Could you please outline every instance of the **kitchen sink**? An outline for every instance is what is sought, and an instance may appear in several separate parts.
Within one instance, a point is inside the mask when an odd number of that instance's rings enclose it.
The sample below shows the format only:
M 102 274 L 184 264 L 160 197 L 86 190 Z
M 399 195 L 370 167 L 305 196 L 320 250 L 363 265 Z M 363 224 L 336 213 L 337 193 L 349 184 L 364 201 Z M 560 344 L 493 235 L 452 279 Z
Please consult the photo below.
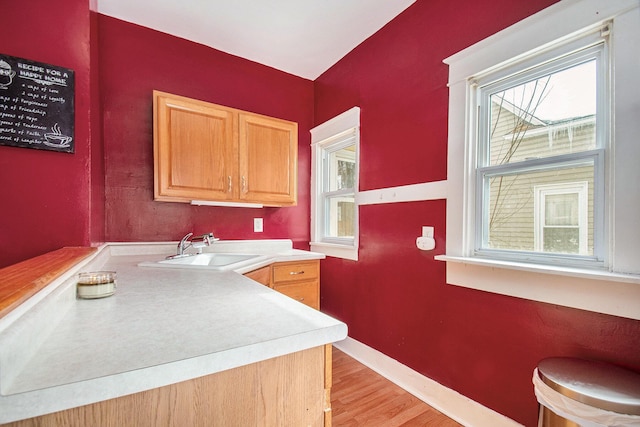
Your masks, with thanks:
M 266 255 L 252 254 L 228 253 L 202 253 L 198 254 L 188 255 L 156 261 L 141 262 L 138 266 L 155 267 L 181 268 L 196 269 L 225 270 L 233 270 L 240 267 L 258 262 L 268 257 Z

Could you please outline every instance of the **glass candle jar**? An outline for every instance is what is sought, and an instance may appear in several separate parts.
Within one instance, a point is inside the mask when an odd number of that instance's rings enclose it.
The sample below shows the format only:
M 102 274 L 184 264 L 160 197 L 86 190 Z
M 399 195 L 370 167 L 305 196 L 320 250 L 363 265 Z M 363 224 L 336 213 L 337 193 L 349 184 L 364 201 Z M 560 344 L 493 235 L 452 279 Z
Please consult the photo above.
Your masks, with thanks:
M 91 299 L 107 297 L 112 295 L 115 293 L 116 285 L 116 271 L 97 271 L 95 272 L 82 272 L 78 274 L 77 287 L 77 297 L 84 299 Z

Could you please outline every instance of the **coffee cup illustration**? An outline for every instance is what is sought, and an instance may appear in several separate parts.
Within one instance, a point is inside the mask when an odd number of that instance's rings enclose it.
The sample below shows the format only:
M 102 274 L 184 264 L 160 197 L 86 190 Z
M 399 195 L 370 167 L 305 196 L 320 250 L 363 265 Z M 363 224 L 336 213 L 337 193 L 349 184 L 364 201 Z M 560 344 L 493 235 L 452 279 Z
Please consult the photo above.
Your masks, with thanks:
M 0 89 L 7 89 L 12 83 L 16 73 L 6 61 L 0 59 Z
M 44 134 L 46 141 L 43 143 L 48 146 L 61 148 L 65 148 L 69 147 L 71 142 L 73 138 L 69 136 L 63 135 L 60 130 L 59 125 L 56 123 L 52 128 L 53 132 Z

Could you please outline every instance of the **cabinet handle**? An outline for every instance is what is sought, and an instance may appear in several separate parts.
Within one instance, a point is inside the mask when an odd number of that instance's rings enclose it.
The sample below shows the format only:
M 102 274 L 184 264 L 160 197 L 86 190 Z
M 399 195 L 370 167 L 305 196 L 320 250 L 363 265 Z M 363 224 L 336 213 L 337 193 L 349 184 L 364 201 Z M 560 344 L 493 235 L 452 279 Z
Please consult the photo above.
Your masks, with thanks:
M 288 274 L 293 275 L 298 275 L 303 274 L 306 272 L 303 270 L 299 271 L 296 271 L 298 272 L 292 271 Z
M 297 299 L 297 301 L 302 302 L 304 301 L 304 297 L 301 297 Z
M 242 176 L 241 181 L 242 179 L 242 192 L 245 193 L 246 193 L 247 189 L 245 176 Z
M 232 191 L 232 178 L 229 174 L 228 179 L 228 192 L 231 193 Z

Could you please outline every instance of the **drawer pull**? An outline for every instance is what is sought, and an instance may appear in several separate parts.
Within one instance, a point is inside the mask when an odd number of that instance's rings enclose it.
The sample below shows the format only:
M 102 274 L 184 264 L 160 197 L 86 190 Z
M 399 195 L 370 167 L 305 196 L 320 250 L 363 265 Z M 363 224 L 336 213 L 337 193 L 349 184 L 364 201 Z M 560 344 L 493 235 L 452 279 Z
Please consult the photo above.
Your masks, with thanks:
M 302 302 L 304 301 L 304 297 L 301 297 L 297 299 L 297 301 Z
M 303 274 L 306 272 L 303 270 L 299 271 L 296 271 L 298 272 L 292 271 L 288 274 L 293 275 L 298 275 Z

